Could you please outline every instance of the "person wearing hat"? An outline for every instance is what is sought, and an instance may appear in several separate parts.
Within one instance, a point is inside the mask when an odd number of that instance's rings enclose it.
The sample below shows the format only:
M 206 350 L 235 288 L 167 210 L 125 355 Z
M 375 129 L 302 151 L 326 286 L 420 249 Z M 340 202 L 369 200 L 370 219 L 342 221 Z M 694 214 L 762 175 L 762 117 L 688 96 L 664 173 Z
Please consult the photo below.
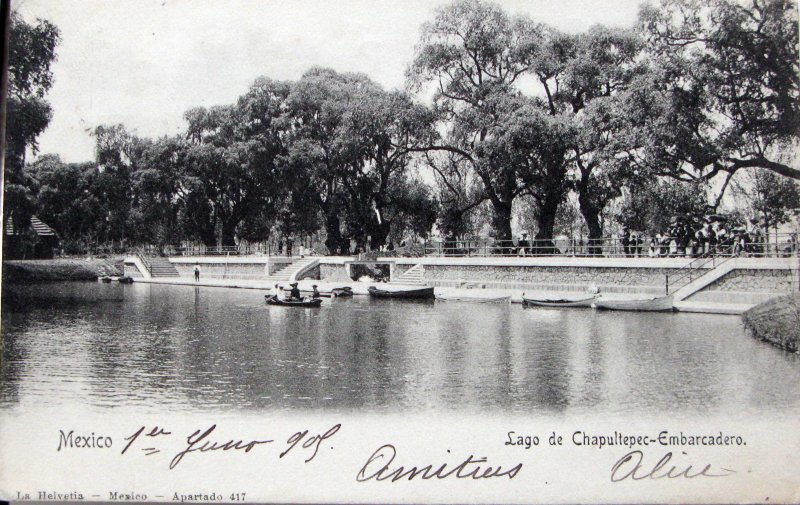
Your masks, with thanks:
M 527 233 L 522 233 L 518 245 L 519 256 L 525 256 L 529 253 L 530 244 L 527 238 Z
M 312 299 L 316 299 L 320 298 L 320 294 L 317 288 L 317 286 L 316 284 L 312 286 Z
M 290 284 L 291 288 L 290 295 L 290 299 L 302 300 L 301 299 L 300 290 L 299 290 L 297 281 L 295 282 Z

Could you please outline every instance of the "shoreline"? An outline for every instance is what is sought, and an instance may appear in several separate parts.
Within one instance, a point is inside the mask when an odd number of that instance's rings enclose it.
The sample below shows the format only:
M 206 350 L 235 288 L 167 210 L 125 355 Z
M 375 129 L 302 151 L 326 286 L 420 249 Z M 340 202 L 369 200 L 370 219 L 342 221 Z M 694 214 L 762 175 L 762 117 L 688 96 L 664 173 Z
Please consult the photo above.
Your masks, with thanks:
M 751 336 L 759 340 L 767 342 L 788 352 L 800 353 L 800 294 L 796 294 L 779 297 L 756 306 L 744 313 L 742 317 L 746 332 Z
M 121 276 L 123 272 L 123 256 L 105 258 L 71 258 L 43 260 L 7 260 L 2 262 L 2 281 L 9 284 L 29 282 L 74 281 L 86 281 L 95 280 L 103 276 Z
M 193 277 L 183 275 L 175 277 L 143 277 L 137 268 L 128 273 L 130 258 L 120 256 L 107 258 L 83 258 L 40 260 L 11 260 L 3 263 L 3 282 L 10 285 L 17 284 L 59 281 L 97 281 L 99 277 L 131 275 L 136 283 L 149 284 L 162 284 L 259 290 L 269 294 L 276 283 L 288 289 L 289 281 L 258 277 L 251 271 L 234 272 L 244 278 L 225 278 L 213 275 L 201 276 L 200 282 L 194 282 Z M 419 282 L 389 282 L 387 286 L 409 287 L 434 287 L 437 295 L 465 298 L 509 297 L 512 303 L 522 303 L 524 296 L 532 298 L 579 298 L 588 293 L 576 281 L 589 283 L 590 279 L 582 275 L 574 282 L 567 279 L 557 286 L 539 282 L 526 285 L 520 282 L 492 282 L 481 280 L 459 282 L 435 279 Z M 679 298 L 674 303 L 675 311 L 684 312 L 741 315 L 757 306 L 757 299 L 745 304 L 735 298 L 728 299 L 700 298 L 688 300 Z M 368 295 L 368 287 L 382 283 L 354 281 L 338 273 L 339 266 L 327 272 L 316 272 L 329 276 L 322 280 L 307 278 L 298 281 L 301 291 L 310 292 L 312 285 L 316 284 L 322 293 L 338 287 L 350 287 L 355 295 Z M 601 286 L 600 298 L 611 300 L 641 300 L 659 297 L 650 289 L 634 290 L 643 286 L 630 286 L 611 284 Z M 776 292 L 764 304 L 785 295 Z M 526 267 L 534 269 L 543 268 L 538 265 L 531 264 Z M 428 259 L 416 259 L 411 261 L 428 263 Z M 756 293 L 763 301 L 765 293 Z M 260 263 L 265 263 L 269 260 L 259 258 Z M 239 262 L 250 261 L 240 258 Z M 564 273 L 568 278 L 572 273 Z M 491 268 L 500 268 L 497 264 Z M 616 269 L 625 268 L 620 265 Z

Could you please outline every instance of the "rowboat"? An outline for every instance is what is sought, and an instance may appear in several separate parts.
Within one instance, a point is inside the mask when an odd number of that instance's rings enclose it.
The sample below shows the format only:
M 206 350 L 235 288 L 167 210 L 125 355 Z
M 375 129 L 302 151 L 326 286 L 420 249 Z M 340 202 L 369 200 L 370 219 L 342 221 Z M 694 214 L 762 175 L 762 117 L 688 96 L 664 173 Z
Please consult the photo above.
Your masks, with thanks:
M 673 295 L 646 299 L 622 300 L 614 300 L 598 298 L 591 304 L 592 308 L 599 309 L 614 310 L 637 311 L 664 312 L 669 312 L 674 311 L 673 300 Z
M 580 299 L 539 298 L 531 298 L 523 297 L 523 302 L 524 306 L 554 307 L 559 308 L 582 307 L 586 308 L 591 307 L 596 298 L 594 295 L 589 297 Z
M 130 284 L 134 282 L 134 280 L 133 278 L 128 276 L 123 276 L 125 277 L 120 277 L 118 280 L 119 283 L 126 284 Z
M 391 290 L 379 289 L 371 285 L 368 289 L 370 295 L 379 298 L 394 298 L 417 299 L 430 299 L 434 298 L 434 287 L 403 289 L 393 289 Z
M 459 301 L 481 303 L 508 303 L 510 299 L 510 295 L 499 295 L 495 296 L 487 295 L 481 296 L 459 295 L 454 294 L 450 295 L 444 295 L 440 294 L 435 296 L 437 300 L 446 301 Z
M 331 291 L 332 296 L 337 297 L 349 297 L 353 296 L 353 292 L 351 287 L 347 286 L 345 287 L 337 288 L 333 288 Z
M 295 307 L 318 307 L 322 304 L 322 300 L 318 298 L 314 299 L 309 298 L 305 298 L 301 300 L 279 300 L 276 296 L 272 295 L 265 295 L 265 300 L 268 305 L 284 306 Z
M 112 282 L 113 278 L 109 276 L 104 276 L 99 279 L 104 283 L 108 283 Z

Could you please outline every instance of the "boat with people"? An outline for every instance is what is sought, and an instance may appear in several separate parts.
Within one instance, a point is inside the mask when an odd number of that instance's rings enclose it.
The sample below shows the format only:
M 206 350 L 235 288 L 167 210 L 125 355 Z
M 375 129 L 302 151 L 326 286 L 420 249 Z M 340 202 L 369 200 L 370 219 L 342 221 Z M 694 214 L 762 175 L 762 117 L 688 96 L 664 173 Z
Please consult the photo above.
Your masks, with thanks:
M 299 300 L 295 299 L 291 300 L 283 300 L 274 295 L 265 295 L 265 300 L 268 305 L 284 306 L 291 307 L 320 307 L 322 300 L 321 298 L 304 298 Z
M 560 298 L 534 298 L 526 297 L 523 292 L 523 306 L 562 308 L 590 308 L 597 298 L 595 295 L 578 299 Z
M 603 299 L 602 297 L 595 300 L 590 306 L 595 309 L 610 310 L 638 311 L 661 312 L 674 312 L 673 295 L 659 297 L 642 299 Z
M 510 295 L 470 295 L 448 294 L 436 294 L 435 299 L 443 301 L 459 301 L 479 303 L 510 303 Z
M 434 298 L 434 287 L 416 288 L 403 288 L 381 289 L 374 287 L 376 286 L 371 286 L 367 289 L 370 295 L 377 298 L 392 298 L 415 299 L 430 299 Z

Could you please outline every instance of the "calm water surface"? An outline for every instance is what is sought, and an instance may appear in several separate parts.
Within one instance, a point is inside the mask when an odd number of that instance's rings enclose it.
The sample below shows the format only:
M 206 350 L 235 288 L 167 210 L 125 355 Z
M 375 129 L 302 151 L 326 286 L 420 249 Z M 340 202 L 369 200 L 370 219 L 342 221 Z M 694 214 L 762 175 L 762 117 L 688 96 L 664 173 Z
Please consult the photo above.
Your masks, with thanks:
M 60 283 L 15 288 L 26 296 L 26 303 L 3 312 L 2 328 L 4 346 L 0 377 L 0 405 L 75 405 L 104 408 L 123 405 L 151 409 L 171 408 L 176 411 L 325 409 L 382 412 L 445 410 L 477 412 L 610 413 L 708 412 L 737 414 L 746 411 L 800 411 L 800 359 L 745 336 L 739 317 L 692 314 L 659 314 L 523 308 L 519 305 L 488 305 L 459 302 L 421 302 L 356 298 L 326 300 L 321 309 L 299 309 L 265 306 L 262 291 L 137 284 Z

